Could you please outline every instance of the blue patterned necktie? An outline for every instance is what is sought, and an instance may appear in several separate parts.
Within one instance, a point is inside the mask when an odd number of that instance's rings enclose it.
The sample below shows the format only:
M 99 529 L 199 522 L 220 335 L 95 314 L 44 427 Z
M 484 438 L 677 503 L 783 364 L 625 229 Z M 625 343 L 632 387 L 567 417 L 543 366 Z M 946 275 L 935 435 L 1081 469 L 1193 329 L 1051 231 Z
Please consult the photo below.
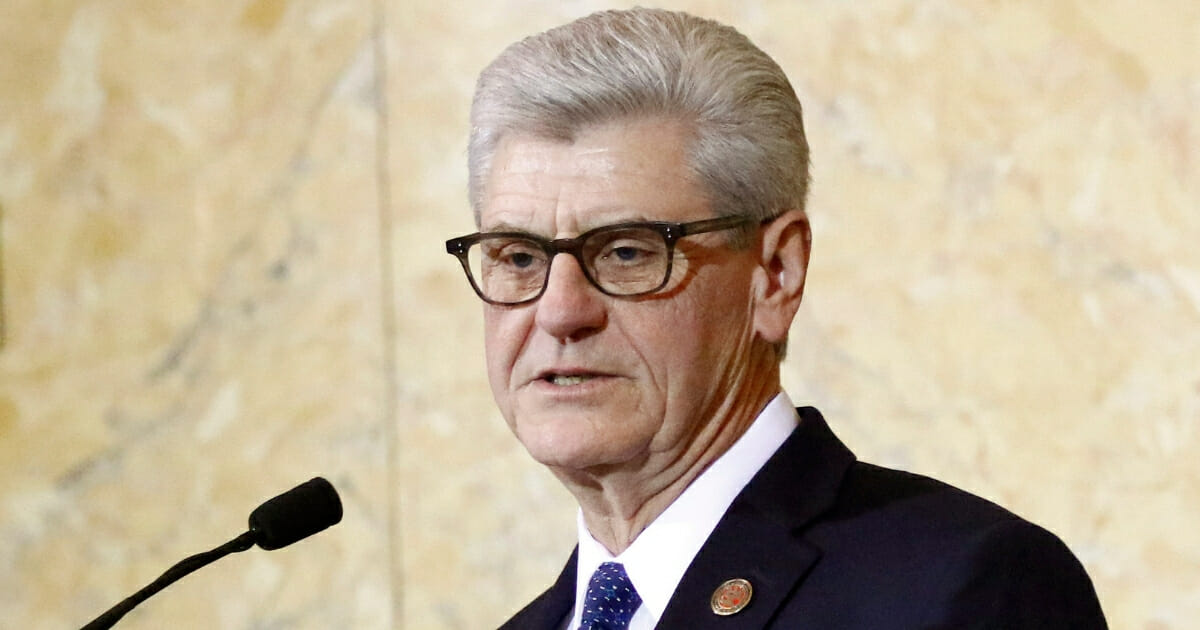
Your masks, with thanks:
M 621 564 L 612 562 L 605 562 L 599 566 L 592 576 L 584 599 L 581 624 L 579 630 L 625 630 L 642 601 Z

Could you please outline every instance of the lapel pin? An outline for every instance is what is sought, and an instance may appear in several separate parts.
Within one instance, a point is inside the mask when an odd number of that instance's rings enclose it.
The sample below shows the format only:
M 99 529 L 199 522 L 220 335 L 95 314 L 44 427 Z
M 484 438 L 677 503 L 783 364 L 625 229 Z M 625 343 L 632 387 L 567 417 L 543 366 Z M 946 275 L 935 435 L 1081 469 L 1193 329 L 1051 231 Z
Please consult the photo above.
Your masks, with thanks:
M 726 616 L 736 614 L 745 608 L 751 600 L 753 590 L 750 582 L 741 578 L 736 578 L 724 581 L 714 592 L 710 601 L 712 612 L 717 615 Z

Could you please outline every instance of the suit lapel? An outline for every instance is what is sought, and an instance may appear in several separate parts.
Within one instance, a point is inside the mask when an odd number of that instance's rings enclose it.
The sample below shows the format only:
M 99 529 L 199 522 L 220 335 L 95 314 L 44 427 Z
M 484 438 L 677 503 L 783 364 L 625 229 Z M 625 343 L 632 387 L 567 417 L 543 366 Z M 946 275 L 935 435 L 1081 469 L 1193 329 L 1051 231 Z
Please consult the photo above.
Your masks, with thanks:
M 734 629 L 765 628 L 781 606 L 820 557 L 822 551 L 802 538 L 802 529 L 832 505 L 843 477 L 855 457 L 832 433 L 818 412 L 811 408 L 802 408 L 800 425 L 736 498 L 684 575 L 657 626 L 661 628 L 716 627 Z M 742 577 L 752 583 L 753 595 L 748 606 L 738 613 L 724 617 L 713 614 L 710 603 L 714 592 L 725 580 Z
M 568 616 L 571 612 L 574 605 L 578 550 L 576 547 L 555 583 L 502 626 L 499 630 L 558 630 L 565 627 L 569 620 Z

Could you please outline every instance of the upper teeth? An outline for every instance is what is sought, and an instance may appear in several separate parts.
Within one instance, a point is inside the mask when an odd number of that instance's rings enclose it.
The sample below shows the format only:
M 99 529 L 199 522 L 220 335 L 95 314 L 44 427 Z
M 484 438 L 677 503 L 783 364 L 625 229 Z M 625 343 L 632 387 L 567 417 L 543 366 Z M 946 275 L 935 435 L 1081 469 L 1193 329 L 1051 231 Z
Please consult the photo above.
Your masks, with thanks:
M 590 376 L 580 375 L 571 375 L 569 376 L 563 375 L 550 376 L 549 380 L 552 384 L 560 386 L 568 386 L 582 383 L 590 379 Z

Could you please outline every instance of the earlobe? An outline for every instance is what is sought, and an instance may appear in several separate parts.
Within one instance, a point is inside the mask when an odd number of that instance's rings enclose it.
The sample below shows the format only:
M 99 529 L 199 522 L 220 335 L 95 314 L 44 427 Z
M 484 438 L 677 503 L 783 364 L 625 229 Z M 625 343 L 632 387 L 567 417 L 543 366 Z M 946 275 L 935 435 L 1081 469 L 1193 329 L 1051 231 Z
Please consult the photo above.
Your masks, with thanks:
M 764 228 L 761 241 L 755 311 L 755 327 L 759 336 L 769 343 L 779 343 L 785 340 L 792 321 L 802 300 L 811 246 L 811 233 L 807 217 L 803 211 L 793 210 L 782 214 Z

